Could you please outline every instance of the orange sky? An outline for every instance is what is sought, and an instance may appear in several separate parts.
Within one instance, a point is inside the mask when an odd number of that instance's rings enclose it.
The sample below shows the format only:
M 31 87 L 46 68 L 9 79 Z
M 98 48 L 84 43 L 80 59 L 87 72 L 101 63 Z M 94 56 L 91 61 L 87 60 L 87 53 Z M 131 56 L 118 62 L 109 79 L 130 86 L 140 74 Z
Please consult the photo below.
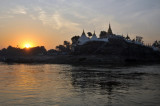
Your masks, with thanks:
M 78 1 L 74 0 L 70 0 L 68 3 L 66 0 L 38 0 L 40 1 L 34 0 L 3 0 L 0 4 L 0 49 L 8 47 L 9 45 L 17 47 L 17 45 L 22 48 L 26 43 L 30 43 L 33 46 L 44 46 L 48 49 L 55 48 L 56 45 L 63 44 L 64 40 L 70 41 L 71 37 L 75 35 L 81 35 L 83 29 L 85 29 L 86 33 L 96 31 L 97 36 L 99 36 L 100 31 L 104 30 L 107 31 L 109 22 L 110 22 L 112 27 L 113 33 L 122 35 L 126 36 L 127 32 L 132 39 L 136 36 L 143 36 L 145 43 L 152 43 L 156 40 L 160 40 L 160 33 L 159 29 L 160 25 L 160 16 L 159 12 L 160 8 L 160 0 L 154 0 L 154 2 L 149 0 L 140 0 L 128 1 L 124 0 L 120 1 L 102 0 L 101 1 L 85 0 Z

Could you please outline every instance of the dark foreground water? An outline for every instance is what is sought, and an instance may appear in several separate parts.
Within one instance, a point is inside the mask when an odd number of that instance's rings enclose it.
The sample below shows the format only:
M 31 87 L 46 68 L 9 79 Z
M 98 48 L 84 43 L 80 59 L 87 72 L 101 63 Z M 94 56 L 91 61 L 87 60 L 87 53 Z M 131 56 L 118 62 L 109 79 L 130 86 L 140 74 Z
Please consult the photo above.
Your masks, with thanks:
M 117 66 L 77 66 L 67 65 L 45 64 L 38 64 L 40 65 L 34 64 L 35 65 L 19 64 L 8 65 L 6 64 L 0 63 L 0 105 L 4 106 L 17 105 L 23 106 L 24 105 L 33 106 L 31 105 L 38 106 L 45 106 L 49 105 L 64 106 L 102 106 L 106 105 L 117 106 L 156 106 L 160 105 L 160 65 L 150 65 L 128 66 L 119 67 Z

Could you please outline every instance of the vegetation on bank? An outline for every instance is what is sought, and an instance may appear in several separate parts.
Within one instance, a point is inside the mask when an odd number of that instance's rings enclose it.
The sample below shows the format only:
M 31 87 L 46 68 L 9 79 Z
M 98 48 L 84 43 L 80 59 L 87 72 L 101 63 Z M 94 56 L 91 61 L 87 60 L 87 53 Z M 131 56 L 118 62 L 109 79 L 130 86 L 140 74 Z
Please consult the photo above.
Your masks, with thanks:
M 9 46 L 6 48 L 1 49 L 0 52 L 0 56 L 6 56 L 4 57 L 15 56 L 40 56 L 44 55 L 42 56 L 47 55 L 51 56 L 54 55 L 61 55 L 70 54 L 71 50 L 71 46 L 70 42 L 66 41 L 65 40 L 63 45 L 60 45 L 56 46 L 56 49 L 52 49 L 46 50 L 47 49 L 43 46 L 40 46 L 28 48 L 20 48 Z

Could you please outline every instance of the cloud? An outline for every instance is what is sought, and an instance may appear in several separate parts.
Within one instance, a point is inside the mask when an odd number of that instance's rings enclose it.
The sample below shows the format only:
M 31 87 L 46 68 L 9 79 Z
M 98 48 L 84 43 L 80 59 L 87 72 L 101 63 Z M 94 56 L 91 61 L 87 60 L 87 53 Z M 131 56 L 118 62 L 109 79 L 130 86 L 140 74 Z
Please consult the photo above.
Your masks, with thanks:
M 25 14 L 23 15 L 27 14 L 27 9 L 21 6 L 17 6 L 16 8 L 9 10 L 12 12 L 10 13 L 17 14 Z
M 38 13 L 38 20 L 40 20 L 42 22 L 44 26 L 48 26 L 54 28 L 52 29 L 64 31 L 73 29 L 76 30 L 78 29 L 79 25 L 78 23 L 73 22 L 69 20 L 65 17 L 62 17 L 64 16 L 60 12 L 56 11 L 54 12 L 53 10 L 53 13 L 46 12 L 43 8 L 37 7 L 35 9 Z M 35 15 L 34 17 L 32 13 L 32 18 L 36 19 L 35 18 Z
M 79 28 L 79 24 L 68 20 L 63 17 L 59 12 L 55 12 L 52 17 L 51 19 L 53 22 L 53 23 L 52 27 L 57 29 L 58 30 L 75 30 L 79 29 L 78 26 Z
M 58 29 L 66 28 L 69 29 L 77 29 L 75 28 L 79 26 L 79 24 L 77 23 L 75 23 L 68 20 L 64 18 L 57 12 L 55 13 L 54 13 L 52 17 L 53 21 L 55 21 L 56 25 L 55 28 Z
M 56 25 L 53 26 L 57 26 L 54 28 L 59 29 L 63 26 L 64 23 L 62 23 L 62 19 L 63 20 L 59 14 L 57 11 L 52 17 L 53 17 L 53 22 L 54 20 Z

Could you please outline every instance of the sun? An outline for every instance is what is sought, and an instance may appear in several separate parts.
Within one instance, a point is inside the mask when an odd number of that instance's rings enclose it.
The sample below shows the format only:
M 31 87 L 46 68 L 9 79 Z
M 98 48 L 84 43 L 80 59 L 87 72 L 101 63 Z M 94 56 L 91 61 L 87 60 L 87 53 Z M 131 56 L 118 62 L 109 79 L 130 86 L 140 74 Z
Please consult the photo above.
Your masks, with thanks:
M 32 46 L 32 45 L 28 43 L 23 46 L 26 48 L 31 48 Z

